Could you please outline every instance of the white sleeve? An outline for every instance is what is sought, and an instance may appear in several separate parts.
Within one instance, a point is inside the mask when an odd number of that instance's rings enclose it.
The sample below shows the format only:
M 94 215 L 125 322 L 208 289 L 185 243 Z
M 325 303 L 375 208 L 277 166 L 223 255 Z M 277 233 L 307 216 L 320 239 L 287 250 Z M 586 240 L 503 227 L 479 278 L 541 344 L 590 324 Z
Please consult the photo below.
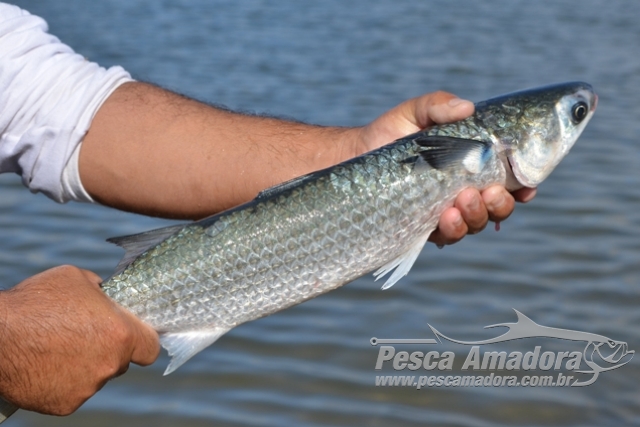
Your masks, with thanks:
M 133 79 L 122 67 L 112 67 L 107 70 L 75 53 L 72 49 L 47 32 L 48 28 L 45 21 L 15 6 L 0 3 L 0 173 L 14 172 L 22 176 L 23 183 L 33 192 L 41 192 L 58 202 L 64 203 L 70 200 L 93 202 L 81 184 L 78 168 L 78 159 L 81 143 L 97 110 L 112 92 L 120 85 Z

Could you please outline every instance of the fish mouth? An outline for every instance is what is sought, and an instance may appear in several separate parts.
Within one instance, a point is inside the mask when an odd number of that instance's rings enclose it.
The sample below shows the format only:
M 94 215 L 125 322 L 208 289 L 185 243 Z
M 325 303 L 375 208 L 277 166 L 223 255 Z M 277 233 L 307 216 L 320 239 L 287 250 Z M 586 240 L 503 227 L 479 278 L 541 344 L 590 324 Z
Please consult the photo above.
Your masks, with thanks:
M 538 186 L 533 186 L 527 185 L 521 181 L 519 171 L 517 167 L 513 162 L 510 154 L 505 154 L 506 161 L 506 165 L 508 166 L 506 183 L 505 188 L 510 192 L 511 192 L 524 188 L 534 189 Z
M 509 155 L 506 156 L 508 167 L 509 165 L 509 170 L 510 174 L 514 176 L 515 177 L 514 167 L 512 163 L 511 156 Z

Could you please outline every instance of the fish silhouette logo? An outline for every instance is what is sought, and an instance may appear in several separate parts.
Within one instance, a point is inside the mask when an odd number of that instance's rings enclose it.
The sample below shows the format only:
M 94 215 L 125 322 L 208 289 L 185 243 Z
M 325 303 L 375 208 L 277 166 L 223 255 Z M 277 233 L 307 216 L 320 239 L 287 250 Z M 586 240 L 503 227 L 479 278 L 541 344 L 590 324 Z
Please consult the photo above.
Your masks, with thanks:
M 587 380 L 582 382 L 576 381 L 571 386 L 588 386 L 596 381 L 600 373 L 617 369 L 625 365 L 633 358 L 635 350 L 629 350 L 626 342 L 614 340 L 602 335 L 580 331 L 556 328 L 539 325 L 524 314 L 514 309 L 517 316 L 517 323 L 504 323 L 486 326 L 485 328 L 505 327 L 509 329 L 506 333 L 491 339 L 476 341 L 461 341 L 446 336 L 430 325 L 429 326 L 438 339 L 444 339 L 454 343 L 466 345 L 481 345 L 497 343 L 526 338 L 554 338 L 573 341 L 580 341 L 585 342 L 582 359 L 590 369 L 584 370 L 575 370 L 574 372 L 593 375 Z M 601 360 L 602 366 L 596 362 Z

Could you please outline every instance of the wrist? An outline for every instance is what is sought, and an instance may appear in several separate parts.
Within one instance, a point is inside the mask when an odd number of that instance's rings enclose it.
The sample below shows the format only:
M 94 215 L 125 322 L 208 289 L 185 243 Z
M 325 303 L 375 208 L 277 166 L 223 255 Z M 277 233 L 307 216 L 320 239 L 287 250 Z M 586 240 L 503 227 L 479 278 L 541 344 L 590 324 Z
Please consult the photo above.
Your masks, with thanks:
M 365 135 L 365 127 L 363 126 L 358 127 L 350 128 L 348 133 L 345 137 L 349 138 L 349 143 L 352 148 L 353 152 L 352 157 L 356 157 L 379 147 L 372 147 L 368 145 Z

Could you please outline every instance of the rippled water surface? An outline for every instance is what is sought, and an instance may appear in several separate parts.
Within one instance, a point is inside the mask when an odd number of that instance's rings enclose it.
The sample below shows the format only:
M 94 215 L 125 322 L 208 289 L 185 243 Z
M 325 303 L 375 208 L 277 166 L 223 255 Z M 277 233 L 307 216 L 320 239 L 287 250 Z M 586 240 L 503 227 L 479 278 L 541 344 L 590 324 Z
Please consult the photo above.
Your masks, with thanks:
M 568 388 L 534 387 L 423 388 L 375 386 L 377 349 L 369 344 L 371 337 L 402 338 L 433 338 L 428 323 L 451 337 L 467 340 L 487 339 L 505 331 L 481 329 L 487 325 L 515 321 L 514 307 L 543 325 L 596 333 L 627 342 L 631 349 L 640 350 L 640 264 L 640 155 L 637 148 L 640 131 L 640 2 L 580 1 L 535 2 L 361 1 L 286 2 L 264 1 L 24 1 L 18 4 L 49 20 L 51 31 L 88 58 L 104 65 L 121 64 L 135 76 L 200 99 L 238 109 L 269 113 L 322 124 L 355 125 L 366 123 L 403 99 L 443 88 L 475 101 L 522 88 L 569 80 L 587 80 L 600 96 L 598 111 L 572 152 L 544 184 L 532 204 L 520 206 L 497 234 L 491 229 L 440 251 L 429 244 L 408 277 L 385 293 L 367 276 L 338 290 L 278 314 L 238 327 L 169 377 L 161 376 L 168 362 L 165 353 L 151 368 L 135 368 L 110 383 L 70 418 L 54 418 L 20 411 L 5 426 L 193 426 L 466 425 L 564 425 L 575 426 L 640 424 L 640 371 L 637 358 L 619 369 L 603 373 L 592 386 Z M 108 277 L 122 253 L 103 240 L 160 226 L 168 222 L 80 204 L 59 205 L 25 190 L 16 176 L 0 176 L 1 195 L 0 283 L 6 288 L 46 268 L 69 262 Z M 581 350 L 583 345 L 551 339 L 541 344 L 552 351 Z M 457 373 L 469 348 L 448 346 L 456 353 Z M 523 339 L 504 348 L 526 352 L 533 345 Z

